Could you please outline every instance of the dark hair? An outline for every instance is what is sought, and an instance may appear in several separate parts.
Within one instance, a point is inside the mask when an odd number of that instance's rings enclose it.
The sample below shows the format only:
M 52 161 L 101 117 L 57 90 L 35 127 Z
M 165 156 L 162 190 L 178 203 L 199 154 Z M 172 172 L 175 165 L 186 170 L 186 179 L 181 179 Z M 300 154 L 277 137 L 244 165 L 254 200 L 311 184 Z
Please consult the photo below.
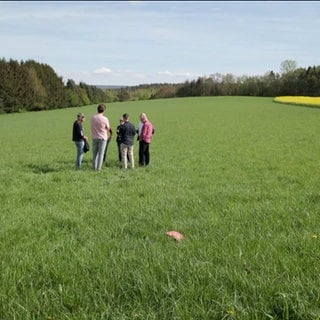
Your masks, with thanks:
M 124 113 L 123 116 L 123 117 L 126 121 L 129 117 L 129 114 L 128 113 Z
M 97 110 L 99 113 L 103 113 L 104 112 L 106 108 L 104 104 L 100 104 L 99 106 L 98 104 Z

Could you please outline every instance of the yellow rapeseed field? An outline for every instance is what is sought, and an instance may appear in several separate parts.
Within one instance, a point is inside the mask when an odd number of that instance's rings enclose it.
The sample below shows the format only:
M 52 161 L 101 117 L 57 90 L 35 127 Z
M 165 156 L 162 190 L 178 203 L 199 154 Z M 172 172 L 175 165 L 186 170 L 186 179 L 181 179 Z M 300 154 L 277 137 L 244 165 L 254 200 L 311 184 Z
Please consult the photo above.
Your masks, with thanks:
M 275 97 L 273 101 L 276 102 L 280 103 L 298 105 L 309 106 L 320 107 L 320 97 L 300 96 L 278 96 L 280 97 Z

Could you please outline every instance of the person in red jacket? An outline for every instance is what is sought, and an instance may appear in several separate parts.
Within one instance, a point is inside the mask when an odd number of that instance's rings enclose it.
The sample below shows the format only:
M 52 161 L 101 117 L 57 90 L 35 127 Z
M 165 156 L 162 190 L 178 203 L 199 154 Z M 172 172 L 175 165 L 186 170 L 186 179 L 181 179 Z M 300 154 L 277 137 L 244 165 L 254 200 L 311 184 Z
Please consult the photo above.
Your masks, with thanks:
M 152 138 L 153 131 L 153 127 L 152 123 L 148 120 L 147 115 L 143 112 L 140 116 L 140 121 L 142 125 L 141 127 L 141 131 L 139 134 L 139 165 L 141 166 L 145 166 L 149 165 L 150 159 L 149 146 L 151 142 Z

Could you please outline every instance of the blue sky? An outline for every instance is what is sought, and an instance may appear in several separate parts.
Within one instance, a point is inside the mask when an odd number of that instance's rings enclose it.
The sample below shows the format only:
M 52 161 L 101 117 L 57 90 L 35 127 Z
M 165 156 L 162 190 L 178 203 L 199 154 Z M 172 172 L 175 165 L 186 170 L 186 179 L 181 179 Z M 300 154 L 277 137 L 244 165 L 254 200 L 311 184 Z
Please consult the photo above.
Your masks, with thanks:
M 26 61 L 30 59 L 50 65 L 63 80 L 71 79 L 93 85 L 136 85 L 148 83 L 178 83 L 217 73 L 224 74 L 231 73 L 236 76 L 249 75 L 262 75 L 269 71 L 280 72 L 281 61 L 294 60 L 301 68 L 320 64 L 320 2 L 314 1 L 140 1 L 0 1 L 0 58 Z

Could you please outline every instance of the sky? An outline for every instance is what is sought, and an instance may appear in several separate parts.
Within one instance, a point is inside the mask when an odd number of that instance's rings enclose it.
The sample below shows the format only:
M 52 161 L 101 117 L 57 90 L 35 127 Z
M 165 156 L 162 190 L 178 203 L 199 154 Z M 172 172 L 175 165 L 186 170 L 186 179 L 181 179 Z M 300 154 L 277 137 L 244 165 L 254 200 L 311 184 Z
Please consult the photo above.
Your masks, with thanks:
M 282 62 L 286 60 L 294 60 L 298 67 L 320 66 L 320 2 L 314 1 L 125 1 L 0 1 L 0 59 L 23 61 L 31 60 L 51 66 L 57 74 L 65 83 L 69 79 L 91 85 L 121 85 L 130 86 L 155 83 L 180 83 L 215 74 L 242 76 L 259 76 L 271 71 L 280 72 Z

